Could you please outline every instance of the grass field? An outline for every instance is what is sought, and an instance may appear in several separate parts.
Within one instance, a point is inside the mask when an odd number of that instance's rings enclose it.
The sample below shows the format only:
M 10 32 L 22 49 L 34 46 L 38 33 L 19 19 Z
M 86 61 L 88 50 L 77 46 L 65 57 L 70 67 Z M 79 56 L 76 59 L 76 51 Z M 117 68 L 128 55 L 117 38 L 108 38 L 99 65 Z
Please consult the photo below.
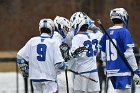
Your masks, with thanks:
M 11 72 L 16 71 L 16 63 L 14 62 L 0 62 L 0 72 Z M 16 53 L 18 52 L 15 51 L 0 51 L 0 58 L 11 58 L 16 57 Z

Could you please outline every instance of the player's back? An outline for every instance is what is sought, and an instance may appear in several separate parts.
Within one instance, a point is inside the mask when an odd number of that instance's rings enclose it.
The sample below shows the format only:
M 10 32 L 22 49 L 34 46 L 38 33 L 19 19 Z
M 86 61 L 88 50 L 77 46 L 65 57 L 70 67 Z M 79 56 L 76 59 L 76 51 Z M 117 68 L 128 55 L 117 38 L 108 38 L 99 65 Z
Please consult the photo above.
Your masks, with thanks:
M 88 48 L 88 51 L 83 53 L 78 57 L 76 62 L 77 64 L 77 69 L 79 72 L 83 72 L 92 70 L 97 68 L 96 63 L 96 61 L 94 57 L 95 56 L 94 53 L 96 49 L 95 46 L 96 48 L 96 38 L 95 34 L 86 32 L 82 32 L 84 33 L 80 33 L 75 36 L 74 37 L 72 41 L 72 46 L 71 51 L 73 51 L 78 48 L 81 47 L 86 46 L 84 47 Z
M 107 66 L 106 64 L 108 71 L 112 73 L 113 70 L 113 73 L 126 72 L 130 71 L 128 69 L 128 68 L 123 61 L 120 56 L 117 52 L 117 51 L 113 45 L 110 41 L 107 36 L 104 36 L 104 40 L 106 40 L 106 44 L 105 46 L 107 47 L 104 47 L 105 52 L 106 50 L 107 56 Z M 123 55 L 124 57 L 124 53 L 128 47 L 132 47 L 134 45 L 129 31 L 125 28 L 118 26 L 112 26 L 114 27 L 110 27 L 107 31 L 110 36 L 115 44 L 119 50 Z
M 55 56 L 56 58 L 55 54 L 57 54 L 58 48 L 56 48 L 59 44 L 57 43 L 60 43 L 55 40 L 54 39 L 43 36 L 38 36 L 40 37 L 35 37 L 30 40 L 30 49 L 29 54 L 30 52 L 29 63 L 29 74 L 30 72 L 29 77 L 31 79 L 42 79 L 55 80 L 56 78 L 56 73 L 54 65 L 56 61 Z M 59 61 L 59 58 L 58 59 Z

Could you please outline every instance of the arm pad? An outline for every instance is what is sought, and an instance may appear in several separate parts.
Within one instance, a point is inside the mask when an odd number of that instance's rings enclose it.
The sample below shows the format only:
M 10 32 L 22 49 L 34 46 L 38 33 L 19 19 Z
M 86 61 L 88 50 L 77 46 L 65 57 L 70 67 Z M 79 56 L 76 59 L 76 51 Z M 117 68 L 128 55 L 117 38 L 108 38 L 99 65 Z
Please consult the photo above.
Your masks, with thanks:
M 130 66 L 131 66 L 133 70 L 134 72 L 137 68 L 138 70 L 138 68 L 135 57 L 133 52 L 133 48 L 128 48 L 124 53 L 125 57 L 127 60 Z

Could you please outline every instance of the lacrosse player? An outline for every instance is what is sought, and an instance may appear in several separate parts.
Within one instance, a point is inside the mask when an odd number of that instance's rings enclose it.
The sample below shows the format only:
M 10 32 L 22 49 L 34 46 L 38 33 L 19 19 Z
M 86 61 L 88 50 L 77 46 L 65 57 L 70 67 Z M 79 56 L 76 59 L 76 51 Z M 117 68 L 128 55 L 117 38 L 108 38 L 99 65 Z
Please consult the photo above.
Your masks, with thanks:
M 75 34 L 75 30 L 74 25 L 76 20 L 80 18 L 83 18 L 88 19 L 89 22 L 88 23 L 89 27 L 88 25 L 88 30 L 87 31 L 91 33 L 94 33 L 96 36 L 96 38 L 98 41 L 99 42 L 101 38 L 103 35 L 103 34 L 99 28 L 95 25 L 93 20 L 92 20 L 83 12 L 76 12 L 71 16 L 70 21 L 70 30 L 67 35 L 66 40 L 67 43 L 71 48 L 72 42 L 73 37 L 77 34 Z M 72 64 L 71 65 L 70 67 L 72 67 L 74 62 L 68 62 Z M 98 48 L 96 48 L 96 53 L 99 52 Z M 95 59 L 96 61 L 96 57 L 94 57 Z M 74 69 L 73 67 L 72 69 Z
M 100 43 L 102 52 L 102 60 L 106 62 L 107 75 L 110 79 L 114 88 L 116 91 L 116 93 L 131 93 L 131 79 L 133 78 L 131 74 L 131 72 L 128 68 L 128 67 L 117 52 L 116 48 L 114 46 L 111 42 L 106 34 L 104 34 L 104 35 L 102 38 Z M 107 32 L 119 50 L 123 55 L 126 59 L 128 63 L 136 75 L 140 76 L 140 69 L 138 69 L 138 66 L 137 66 L 135 57 L 133 51 L 134 44 L 131 36 L 130 33 L 127 28 L 128 24 L 128 15 L 127 11 L 123 8 L 116 8 L 112 10 L 111 10 L 110 14 L 110 18 L 114 25 L 115 26 L 110 27 L 107 31 Z
M 62 43 L 66 43 L 65 40 L 66 37 L 68 32 L 69 32 L 70 27 L 69 20 L 63 17 L 57 16 L 56 17 L 54 20 L 55 28 L 55 32 L 53 36 L 53 37 L 58 39 L 58 41 L 59 39 L 61 43 L 64 42 Z
M 84 75 L 97 81 L 97 82 L 90 81 L 90 80 L 85 78 L 78 75 L 75 75 L 73 86 L 74 93 L 98 93 L 100 90 L 98 74 L 97 69 L 96 61 L 94 57 L 96 53 L 96 48 L 98 44 L 96 37 L 97 36 L 93 33 L 90 33 L 87 31 L 89 26 L 88 23 L 89 25 L 89 20 L 85 18 L 81 17 L 83 18 L 79 18 L 75 19 L 74 24 L 73 22 L 74 34 L 75 35 L 72 40 L 71 53 L 73 53 L 77 48 L 85 46 L 88 50 L 76 56 L 75 57 L 76 61 L 75 62 L 75 71 L 81 74 L 82 75 Z
M 100 40 L 103 35 L 103 34 L 100 29 L 101 28 L 99 28 L 95 25 L 93 20 L 87 16 L 84 12 L 76 12 L 71 16 L 70 21 L 70 30 L 67 35 L 66 40 L 67 44 L 71 47 L 71 42 L 74 36 L 75 36 L 74 29 L 75 29 L 73 25 L 74 25 L 76 19 L 81 18 L 85 18 L 89 20 L 88 25 L 89 25 L 88 30 L 88 32 L 95 33 L 97 36 L 98 34 L 98 39 Z
M 34 93 L 58 93 L 58 86 L 56 78 L 57 78 L 57 70 L 60 69 L 62 70 L 65 69 L 64 59 L 63 58 L 61 54 L 59 46 L 60 44 L 59 42 L 52 38 L 54 29 L 54 22 L 50 19 L 41 19 L 39 25 L 39 30 L 41 35 L 36 37 L 31 38 L 22 49 L 21 48 L 17 54 L 17 63 L 24 77 L 28 77 L 28 73 L 29 75 L 29 79 L 32 80 L 34 91 Z M 29 73 L 28 71 L 29 69 Z
M 69 47 L 67 44 L 66 39 L 67 34 L 69 31 L 70 27 L 69 20 L 63 17 L 57 16 L 56 17 L 54 20 L 55 28 L 55 32 L 53 36 L 53 38 L 56 38 L 54 39 L 59 40 L 61 45 L 64 44 L 62 45 L 66 45 L 67 49 L 64 51 L 68 51 Z M 61 48 L 60 49 L 63 57 L 66 62 L 69 60 L 69 55 L 67 53 L 69 52 L 66 53 L 65 54 Z

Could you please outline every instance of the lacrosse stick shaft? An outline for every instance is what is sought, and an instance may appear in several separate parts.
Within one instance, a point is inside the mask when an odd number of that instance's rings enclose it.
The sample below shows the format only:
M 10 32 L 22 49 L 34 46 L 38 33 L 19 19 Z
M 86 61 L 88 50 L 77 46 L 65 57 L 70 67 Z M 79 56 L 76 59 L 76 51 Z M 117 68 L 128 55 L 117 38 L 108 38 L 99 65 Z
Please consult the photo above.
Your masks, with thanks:
M 83 77 L 92 81 L 97 83 L 99 81 L 97 81 L 93 79 L 80 74 L 80 73 L 74 71 L 70 69 L 67 70 L 75 74 Z
M 67 89 L 67 93 L 69 93 L 69 86 L 68 79 L 67 70 L 66 68 L 65 72 L 66 84 Z

